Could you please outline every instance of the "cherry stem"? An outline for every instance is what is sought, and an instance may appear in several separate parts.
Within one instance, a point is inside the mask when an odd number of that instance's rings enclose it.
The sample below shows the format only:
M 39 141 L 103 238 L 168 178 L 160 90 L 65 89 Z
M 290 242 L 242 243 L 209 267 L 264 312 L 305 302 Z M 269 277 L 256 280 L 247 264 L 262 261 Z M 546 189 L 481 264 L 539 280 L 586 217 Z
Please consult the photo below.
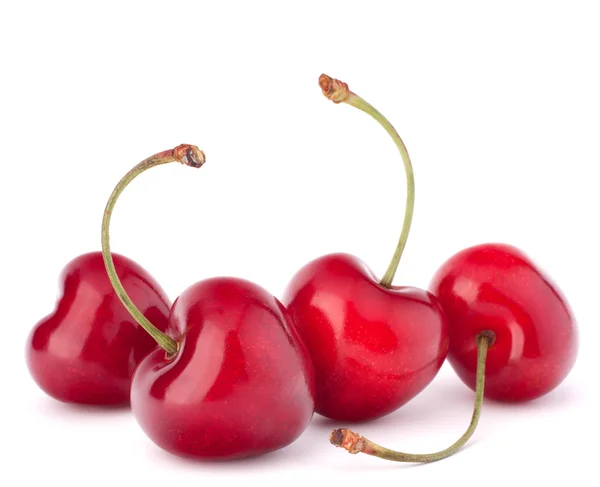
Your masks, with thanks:
M 335 103 L 345 103 L 357 108 L 371 116 L 383 127 L 393 140 L 401 155 L 405 169 L 407 186 L 405 215 L 400 237 L 391 261 L 380 283 L 383 287 L 390 288 L 395 275 L 410 232 L 414 208 L 415 192 L 415 185 L 413 169 L 408 152 L 404 143 L 392 124 L 375 108 L 361 97 L 350 91 L 347 84 L 341 81 L 322 74 L 319 79 L 319 83 L 324 95 Z
M 114 206 L 120 195 L 133 179 L 150 168 L 172 162 L 178 162 L 191 167 L 199 168 L 204 164 L 206 155 L 195 146 L 187 144 L 182 144 L 173 149 L 158 153 L 142 161 L 129 171 L 117 184 L 109 198 L 103 215 L 101 236 L 103 258 L 107 273 L 115 292 L 125 307 L 133 317 L 156 342 L 170 355 L 176 354 L 179 345 L 176 340 L 162 332 L 149 321 L 134 304 L 126 292 L 117 274 L 110 249 L 109 227 Z
M 495 340 L 495 334 L 490 331 L 483 331 L 477 337 L 477 348 L 478 352 L 476 378 L 475 402 L 471 421 L 467 429 L 461 437 L 449 447 L 438 452 L 427 454 L 412 454 L 395 451 L 381 446 L 346 428 L 335 429 L 330 436 L 330 442 L 335 446 L 344 448 L 352 454 L 363 453 L 390 461 L 427 463 L 441 460 L 458 452 L 470 439 L 476 429 L 480 417 L 485 383 L 485 367 L 488 348 Z

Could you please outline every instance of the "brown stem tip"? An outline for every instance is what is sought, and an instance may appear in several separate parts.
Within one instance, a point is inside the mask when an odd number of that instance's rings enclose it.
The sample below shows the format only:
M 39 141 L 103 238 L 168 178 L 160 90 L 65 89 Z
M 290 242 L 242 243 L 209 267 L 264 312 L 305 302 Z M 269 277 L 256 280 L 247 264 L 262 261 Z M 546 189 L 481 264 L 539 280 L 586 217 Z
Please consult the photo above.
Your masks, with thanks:
M 319 85 L 323 92 L 324 96 L 335 103 L 340 103 L 346 101 L 349 97 L 351 93 L 346 83 L 336 79 L 332 78 L 325 74 L 322 74 L 319 78 Z
M 365 446 L 365 442 L 362 436 L 346 428 L 340 428 L 332 431 L 330 437 L 330 441 L 334 446 L 346 449 L 349 453 L 354 454 L 364 451 Z
M 193 168 L 200 168 L 206 161 L 205 153 L 196 146 L 188 144 L 182 144 L 173 149 L 172 154 L 173 157 L 176 161 Z

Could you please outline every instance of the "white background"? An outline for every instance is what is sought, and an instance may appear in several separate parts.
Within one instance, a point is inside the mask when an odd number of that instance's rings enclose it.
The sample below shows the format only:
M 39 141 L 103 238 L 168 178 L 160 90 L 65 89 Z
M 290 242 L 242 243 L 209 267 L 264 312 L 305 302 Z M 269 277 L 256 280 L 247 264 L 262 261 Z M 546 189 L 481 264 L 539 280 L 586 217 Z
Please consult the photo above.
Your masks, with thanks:
M 419 485 L 542 485 L 561 481 L 597 486 L 598 386 L 599 163 L 600 15 L 597 2 L 464 2 L 252 2 L 3 2 L 0 8 L 1 280 L 3 349 L 0 446 L 4 485 L 264 485 L 285 483 Z M 346 251 L 361 257 L 381 276 L 393 251 L 401 225 L 405 197 L 403 168 L 391 140 L 371 118 L 348 106 L 333 104 L 321 96 L 316 80 L 322 71 L 340 78 L 389 117 L 406 142 L 415 168 L 417 195 L 414 225 L 395 283 L 425 287 L 440 263 L 464 246 L 499 240 L 520 246 L 550 274 L 566 294 L 580 323 L 581 345 L 577 366 L 557 391 L 525 406 L 486 403 L 479 429 L 468 447 L 444 462 L 417 467 L 346 454 L 326 441 L 333 424 L 318 416 L 298 442 L 274 454 L 236 463 L 195 463 L 165 454 L 146 438 L 128 411 L 105 412 L 67 406 L 47 398 L 28 377 L 23 352 L 25 337 L 35 322 L 53 309 L 59 271 L 73 256 L 99 248 L 100 222 L 105 200 L 120 177 L 142 158 L 184 142 L 197 144 L 207 153 L 208 163 L 198 172 L 175 164 L 157 168 L 136 180 L 117 204 L 112 229 L 113 250 L 134 258 L 156 277 L 173 299 L 190 284 L 213 275 L 232 275 L 252 279 L 279 296 L 293 273 L 308 260 L 331 251 Z M 427 390 L 394 415 L 354 428 L 377 442 L 411 452 L 433 451 L 449 445 L 468 425 L 473 395 L 446 364 Z

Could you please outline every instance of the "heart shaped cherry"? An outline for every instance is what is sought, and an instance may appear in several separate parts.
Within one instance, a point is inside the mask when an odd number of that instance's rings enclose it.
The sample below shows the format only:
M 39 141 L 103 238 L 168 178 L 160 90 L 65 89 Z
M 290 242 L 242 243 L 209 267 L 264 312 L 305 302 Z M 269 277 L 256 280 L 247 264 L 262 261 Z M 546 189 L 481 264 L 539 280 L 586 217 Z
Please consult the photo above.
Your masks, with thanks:
M 515 247 L 504 244 L 483 244 L 463 250 L 444 263 L 433 278 L 430 289 L 438 297 L 448 316 L 450 342 L 449 361 L 461 379 L 471 388 L 475 389 L 477 353 L 475 338 L 481 332 L 491 333 L 495 338 L 487 356 L 485 396 L 491 399 L 512 402 L 532 400 L 549 392 L 561 383 L 574 365 L 577 352 L 577 328 L 571 309 L 557 286 L 522 252 Z
M 61 278 L 62 287 L 55 311 L 35 325 L 28 338 L 26 346 L 27 365 L 34 380 L 50 396 L 65 402 L 101 405 L 123 405 L 129 403 L 131 379 L 134 371 L 139 362 L 156 347 L 156 343 L 138 325 L 117 297 L 108 278 L 100 252 L 93 252 L 76 257 L 64 268 Z M 168 332 L 169 300 L 156 281 L 140 266 L 126 257 L 114 254 L 113 257 L 118 275 L 134 301 L 144 315 L 153 321 L 160 330 Z
M 132 408 L 136 418 L 148 436 L 164 449 L 172 453 L 207 458 L 235 458 L 264 453 L 280 448 L 290 443 L 304 431 L 314 411 L 313 373 L 308 356 L 294 330 L 285 309 L 276 299 L 261 287 L 241 279 L 227 278 L 214 278 L 202 281 L 185 290 L 176 301 L 171 314 L 171 324 L 179 327 L 182 336 L 176 356 L 168 359 L 160 348 L 141 364 L 135 375 L 132 388 Z
M 319 82 L 325 96 L 336 103 L 344 102 L 369 114 L 382 125 L 394 141 L 403 159 L 407 178 L 407 202 L 404 222 L 399 242 L 389 267 L 382 280 L 378 281 L 373 272 L 358 258 L 345 254 L 326 255 L 308 264 L 293 277 L 285 293 L 283 300 L 308 348 L 314 364 L 317 389 L 316 412 L 336 420 L 361 421 L 376 418 L 394 411 L 418 394 L 435 377 L 446 357 L 448 342 L 445 317 L 437 300 L 430 292 L 412 287 L 396 287 L 391 284 L 409 233 L 414 203 L 414 180 L 410 160 L 404 144 L 391 124 L 373 107 L 357 95 L 349 91 L 346 83 L 321 75 Z
M 114 205 L 121 192 L 137 175 L 152 167 L 174 161 L 193 167 L 200 167 L 204 162 L 204 154 L 194 146 L 182 145 L 170 151 L 164 151 L 141 162 L 124 177 L 112 193 L 106 208 L 102 229 L 102 248 L 108 275 L 123 303 L 146 330 L 154 337 L 164 350 L 157 349 L 142 362 L 135 373 L 131 392 L 133 413 L 145 432 L 157 445 L 174 454 L 206 459 L 212 458 L 231 459 L 261 454 L 284 447 L 296 439 L 306 428 L 314 412 L 314 376 L 308 353 L 292 324 L 287 311 L 277 299 L 260 287 L 242 279 L 230 278 L 214 278 L 198 282 L 183 292 L 172 307 L 169 319 L 170 325 L 178 329 L 176 340 L 158 331 L 135 307 L 120 283 L 112 262 L 109 243 L 109 223 Z

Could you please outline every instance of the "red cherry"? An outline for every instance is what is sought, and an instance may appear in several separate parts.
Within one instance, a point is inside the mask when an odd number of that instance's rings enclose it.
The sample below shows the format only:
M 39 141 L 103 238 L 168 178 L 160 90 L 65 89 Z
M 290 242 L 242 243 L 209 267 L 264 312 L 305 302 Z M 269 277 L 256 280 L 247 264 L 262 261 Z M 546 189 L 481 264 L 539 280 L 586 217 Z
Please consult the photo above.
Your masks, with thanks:
M 548 393 L 562 382 L 573 366 L 577 351 L 577 333 L 575 320 L 565 299 L 555 284 L 524 254 L 514 247 L 502 244 L 483 244 L 463 250 L 444 263 L 433 278 L 430 288 L 438 297 L 448 317 L 450 341 L 449 360 L 461 379 L 471 388 L 475 388 L 475 377 L 477 352 L 475 338 L 481 331 L 490 330 L 495 334 L 495 340 L 489 349 L 486 367 L 485 397 L 505 401 L 527 401 Z
M 176 301 L 171 313 L 170 323 L 180 329 L 182 338 L 176 356 L 170 360 L 160 348 L 142 362 L 135 374 L 132 389 L 132 411 L 146 434 L 158 445 L 171 453 L 206 458 L 236 458 L 265 453 L 286 446 L 297 438 L 308 425 L 314 410 L 314 377 L 308 354 L 290 322 L 285 309 L 273 296 L 258 286 L 240 279 L 214 278 L 197 283 L 184 291 Z
M 445 317 L 436 299 L 430 292 L 410 287 L 385 287 L 380 284 L 370 269 L 357 258 L 346 254 L 332 254 L 317 259 L 307 265 L 294 276 L 283 299 L 298 329 L 310 351 L 314 366 L 317 386 L 316 412 L 337 420 L 360 421 L 379 417 L 397 409 L 418 394 L 437 374 L 446 356 L 448 345 Z
M 361 110 L 374 117 L 385 129 L 394 141 L 403 159 L 407 180 L 407 198 L 404 222 L 400 238 L 389 268 L 380 283 L 369 268 L 356 257 L 340 254 L 322 257 L 308 264 L 294 276 L 287 289 L 283 300 L 308 347 L 314 364 L 317 389 L 316 412 L 336 420 L 359 421 L 376 418 L 394 411 L 418 394 L 437 374 L 447 354 L 448 342 L 445 317 L 435 297 L 426 291 L 411 287 L 392 287 L 392 282 L 410 229 L 414 203 L 414 181 L 410 159 L 404 144 L 391 124 L 374 108 L 364 100 L 349 90 L 347 84 L 322 74 L 319 83 L 325 96 L 336 103 L 344 102 Z
M 105 265 L 109 278 L 124 305 L 164 350 L 157 349 L 142 362 L 135 373 L 132 388 L 132 408 L 134 415 L 146 433 L 157 445 L 174 454 L 207 459 L 211 458 L 228 459 L 252 456 L 282 448 L 296 439 L 307 426 L 314 412 L 314 374 L 307 350 L 292 325 L 287 311 L 273 296 L 259 286 L 240 279 L 216 278 L 202 281 L 188 288 L 175 302 L 169 318 L 170 325 L 179 331 L 179 342 L 160 332 L 134 306 L 118 278 L 111 257 L 109 241 L 109 224 L 114 205 L 121 192 L 137 175 L 155 166 L 175 161 L 194 167 L 200 167 L 204 162 L 204 155 L 196 146 L 182 145 L 172 150 L 159 153 L 138 164 L 121 180 L 109 198 L 102 225 L 102 246 Z
M 34 379 L 45 392 L 56 399 L 67 402 L 103 405 L 129 404 L 131 378 L 138 363 L 156 347 L 156 343 L 135 321 L 117 297 L 108 278 L 100 251 L 75 257 L 64 269 L 61 278 L 62 287 L 55 311 L 35 325 L 27 340 L 26 351 L 27 364 Z M 163 331 L 168 330 L 169 300 L 156 281 L 140 266 L 128 258 L 114 254 L 113 256 L 119 277 L 141 311 Z

